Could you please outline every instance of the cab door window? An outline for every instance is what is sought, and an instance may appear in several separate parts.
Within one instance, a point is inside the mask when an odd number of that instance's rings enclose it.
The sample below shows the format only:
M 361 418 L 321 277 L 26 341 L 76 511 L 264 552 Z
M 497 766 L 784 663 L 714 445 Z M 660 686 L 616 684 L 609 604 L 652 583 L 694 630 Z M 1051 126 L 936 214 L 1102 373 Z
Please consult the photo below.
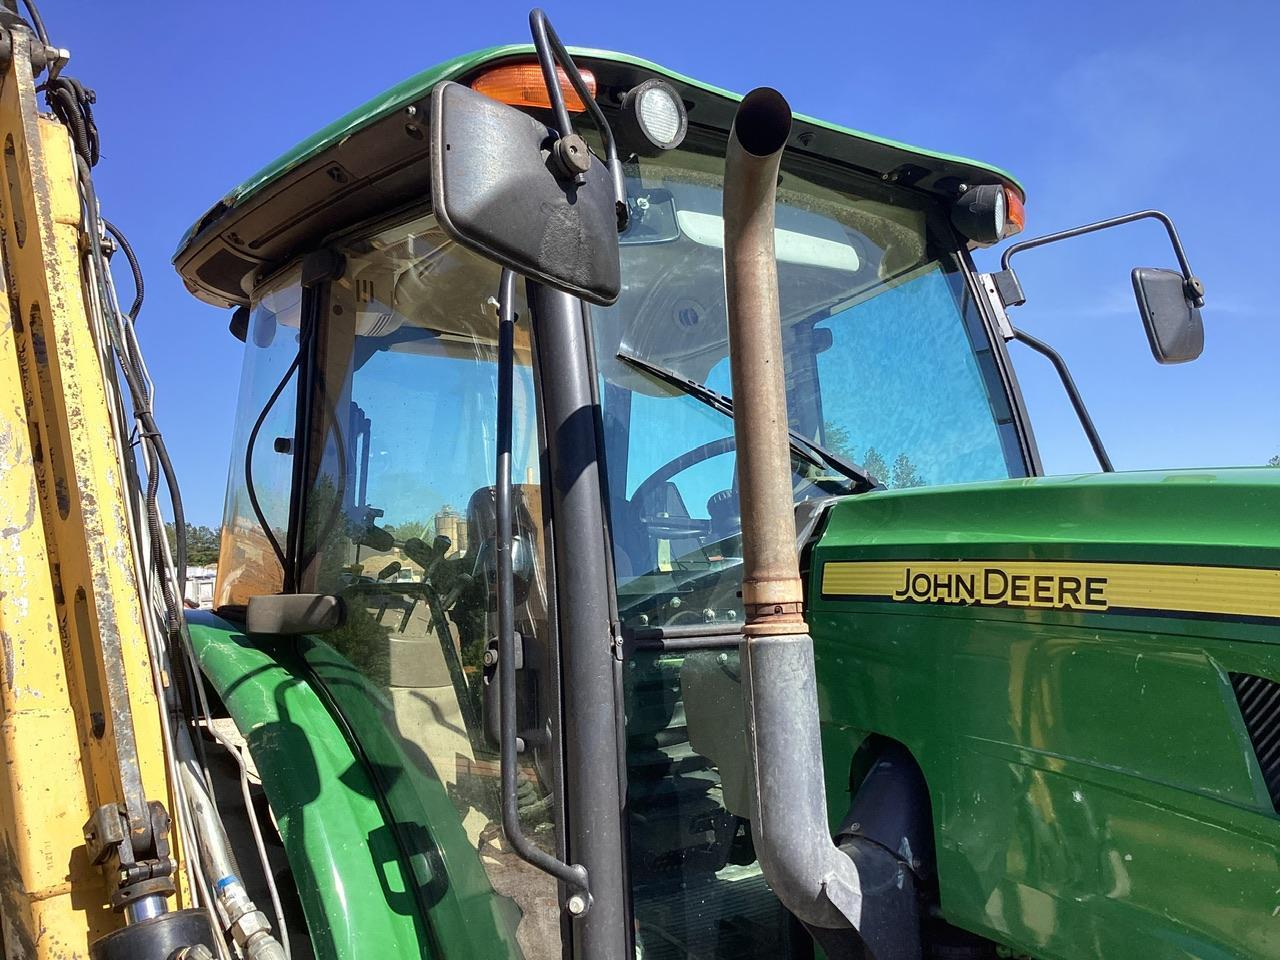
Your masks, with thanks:
M 485 658 L 496 630 L 494 497 L 496 402 L 497 268 L 455 246 L 428 217 L 348 245 L 344 275 L 322 296 L 317 385 L 318 454 L 306 501 L 303 589 L 341 595 L 348 620 L 305 654 L 369 756 L 422 886 L 416 891 L 432 923 L 456 925 L 457 935 L 474 939 L 476 956 L 519 955 L 536 960 L 561 956 L 556 882 L 515 855 L 501 829 L 496 699 L 488 697 Z M 516 614 L 522 645 L 519 706 L 529 748 L 521 756 L 518 801 L 526 833 L 550 852 L 557 850 L 554 790 L 558 768 L 552 626 L 528 323 L 518 325 L 513 447 L 514 515 L 520 558 Z

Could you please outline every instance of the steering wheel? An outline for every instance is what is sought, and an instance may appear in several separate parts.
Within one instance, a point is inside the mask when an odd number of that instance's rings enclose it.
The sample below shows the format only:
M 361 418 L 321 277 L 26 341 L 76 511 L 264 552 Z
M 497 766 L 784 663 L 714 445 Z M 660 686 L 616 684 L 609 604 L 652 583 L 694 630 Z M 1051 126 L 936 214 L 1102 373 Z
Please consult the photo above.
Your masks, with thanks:
M 729 435 L 702 444 L 672 459 L 655 470 L 638 485 L 630 500 L 633 504 L 641 505 L 671 478 L 697 464 L 736 450 L 735 436 Z M 708 533 L 711 521 L 684 517 L 642 517 L 640 519 L 647 532 L 662 538 L 700 537 Z
M 706 442 L 676 457 L 659 467 L 639 484 L 631 499 L 632 503 L 641 504 L 661 485 L 680 473 L 697 464 L 721 455 L 732 452 L 736 449 L 735 435 L 730 435 Z M 686 518 L 652 518 L 642 517 L 641 522 L 649 532 L 661 537 L 703 536 L 710 533 L 713 522 Z M 800 491 L 814 484 L 813 480 L 798 474 L 794 477 L 793 490 L 796 500 L 804 499 Z M 735 491 L 737 482 L 735 473 L 734 485 L 731 489 Z
M 638 485 L 632 497 L 633 502 L 642 501 L 661 485 L 676 475 L 699 463 L 736 450 L 735 437 L 731 434 L 727 436 L 706 442 L 672 459 L 655 470 Z

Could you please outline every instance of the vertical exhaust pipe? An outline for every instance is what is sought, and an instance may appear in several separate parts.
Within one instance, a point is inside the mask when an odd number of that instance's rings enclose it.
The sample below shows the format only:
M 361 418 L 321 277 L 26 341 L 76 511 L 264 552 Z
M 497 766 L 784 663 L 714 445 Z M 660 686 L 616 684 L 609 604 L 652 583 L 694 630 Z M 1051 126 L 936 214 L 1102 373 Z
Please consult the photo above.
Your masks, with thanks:
M 738 476 L 742 522 L 744 630 L 741 652 L 746 727 L 753 772 L 752 834 L 764 875 L 781 902 L 807 926 L 828 929 L 859 927 L 864 892 L 855 863 L 835 846 L 828 826 L 812 642 L 803 615 L 803 585 L 798 570 L 775 248 L 774 214 L 780 158 L 791 128 L 791 111 L 784 97 L 772 88 L 758 88 L 747 95 L 739 106 L 729 138 L 724 181 L 725 271 Z

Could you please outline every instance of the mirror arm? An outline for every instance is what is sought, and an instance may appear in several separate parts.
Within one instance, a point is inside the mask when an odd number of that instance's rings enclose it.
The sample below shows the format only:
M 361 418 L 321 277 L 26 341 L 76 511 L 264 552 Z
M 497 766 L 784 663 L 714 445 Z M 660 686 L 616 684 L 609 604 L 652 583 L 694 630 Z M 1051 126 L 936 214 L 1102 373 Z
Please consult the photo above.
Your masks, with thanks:
M 1013 337 L 1050 360 L 1056 370 L 1101 468 L 1103 472 L 1114 472 L 1114 467 L 1063 357 L 1048 344 L 1013 326 Z
M 613 184 L 619 233 L 625 230 L 629 219 L 624 174 L 612 129 L 595 99 L 591 95 L 579 70 L 544 13 L 539 7 L 530 12 L 530 27 L 538 60 L 551 103 L 556 124 L 562 140 L 575 135 L 555 70 L 557 63 L 564 70 L 572 86 L 585 105 L 601 135 L 605 152 L 605 162 Z M 579 172 L 573 176 L 573 181 L 580 185 L 585 182 L 585 173 Z
M 995 281 L 1003 299 L 1006 293 L 1018 299 L 1005 299 L 1005 306 L 1017 306 L 1025 302 L 1020 284 L 1010 266 L 1011 257 L 1016 253 L 1055 242 L 1145 219 L 1156 219 L 1165 226 L 1184 278 L 1184 296 L 1197 308 L 1204 307 L 1204 288 L 1202 283 L 1192 272 L 1186 254 L 1171 218 L 1161 211 L 1152 209 L 1137 212 L 1022 241 L 1011 245 L 1004 250 L 1001 259 L 1001 272 L 995 275 Z
M 525 861 L 565 884 L 568 888 L 570 912 L 577 917 L 585 913 L 591 902 L 586 868 L 578 864 L 567 864 L 539 848 L 524 835 L 518 814 L 517 781 L 516 654 L 514 622 L 514 580 L 512 560 L 512 493 L 511 456 L 513 425 L 515 273 L 504 267 L 501 275 L 498 302 L 497 454 L 495 484 L 497 627 L 502 821 L 504 832 L 513 849 Z

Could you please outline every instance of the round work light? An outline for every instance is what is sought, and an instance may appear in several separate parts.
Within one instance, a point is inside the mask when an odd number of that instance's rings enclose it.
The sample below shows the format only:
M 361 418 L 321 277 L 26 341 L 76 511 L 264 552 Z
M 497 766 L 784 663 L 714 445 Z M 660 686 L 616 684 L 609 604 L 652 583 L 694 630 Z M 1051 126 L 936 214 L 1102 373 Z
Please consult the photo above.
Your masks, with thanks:
M 1007 206 L 1004 186 L 997 184 L 970 186 L 954 203 L 951 214 L 952 223 L 963 235 L 978 243 L 993 244 L 1005 235 Z
M 687 132 L 687 113 L 678 92 L 664 80 L 654 78 L 644 81 L 626 93 L 622 102 L 624 135 L 627 145 L 637 152 L 652 152 L 653 148 L 669 150 L 679 146 Z

